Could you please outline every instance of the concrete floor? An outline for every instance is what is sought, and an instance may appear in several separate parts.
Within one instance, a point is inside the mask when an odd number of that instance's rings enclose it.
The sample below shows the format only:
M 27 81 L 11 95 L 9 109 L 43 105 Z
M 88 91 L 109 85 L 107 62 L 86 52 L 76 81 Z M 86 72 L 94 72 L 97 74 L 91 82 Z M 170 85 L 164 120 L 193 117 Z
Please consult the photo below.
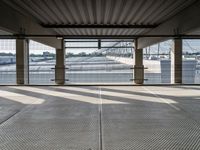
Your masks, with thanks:
M 62 86 L 31 86 L 27 87 L 19 86 L 2 86 L 0 89 L 0 149 L 3 150 L 102 150 L 160 150 L 196 150 L 200 149 L 200 86 L 107 86 L 79 86 L 70 87 Z

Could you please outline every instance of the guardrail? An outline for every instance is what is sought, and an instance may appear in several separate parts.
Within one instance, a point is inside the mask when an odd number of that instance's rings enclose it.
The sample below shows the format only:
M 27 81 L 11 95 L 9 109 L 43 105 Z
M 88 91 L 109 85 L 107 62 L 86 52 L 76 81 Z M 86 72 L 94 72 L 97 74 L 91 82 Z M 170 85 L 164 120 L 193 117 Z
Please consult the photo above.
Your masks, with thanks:
M 2 71 L 1 69 L 0 74 L 0 84 L 16 84 L 16 71 Z

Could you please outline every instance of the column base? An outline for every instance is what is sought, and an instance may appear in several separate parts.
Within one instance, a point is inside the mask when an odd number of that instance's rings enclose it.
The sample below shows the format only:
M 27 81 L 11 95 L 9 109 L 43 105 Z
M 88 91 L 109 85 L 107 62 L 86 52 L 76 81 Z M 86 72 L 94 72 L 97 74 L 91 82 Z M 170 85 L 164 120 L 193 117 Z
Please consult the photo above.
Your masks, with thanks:
M 65 65 L 63 66 L 57 66 L 56 64 L 55 69 L 55 83 L 59 85 L 64 85 L 65 83 Z
M 137 66 L 139 65 L 135 65 L 134 68 L 135 68 L 134 71 L 134 80 L 135 84 L 143 84 L 144 82 L 144 66 L 143 65 Z

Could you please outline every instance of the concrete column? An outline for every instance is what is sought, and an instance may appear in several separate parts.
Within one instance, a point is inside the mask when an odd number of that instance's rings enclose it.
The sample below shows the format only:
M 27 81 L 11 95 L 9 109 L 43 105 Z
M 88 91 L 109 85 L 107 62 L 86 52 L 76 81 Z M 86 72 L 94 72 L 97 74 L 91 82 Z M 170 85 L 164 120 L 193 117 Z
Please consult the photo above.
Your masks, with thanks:
M 65 54 L 64 41 L 62 41 L 62 49 L 56 49 L 56 58 L 55 73 L 55 80 L 56 84 L 60 85 L 64 85 L 65 83 Z
M 143 49 L 138 49 L 138 44 L 137 42 L 139 41 L 135 40 L 135 51 L 134 58 L 135 62 L 134 69 L 134 79 L 136 80 L 134 80 L 136 84 L 143 84 L 144 80 L 144 73 L 143 58 Z
M 17 39 L 16 42 L 16 80 L 17 84 L 28 84 L 28 80 L 29 80 L 28 78 L 29 74 L 28 70 L 29 66 L 28 64 L 29 60 L 28 62 L 29 48 L 29 41 L 26 39 Z
M 173 42 L 171 54 L 171 83 L 180 84 L 182 83 L 182 39 L 174 39 Z

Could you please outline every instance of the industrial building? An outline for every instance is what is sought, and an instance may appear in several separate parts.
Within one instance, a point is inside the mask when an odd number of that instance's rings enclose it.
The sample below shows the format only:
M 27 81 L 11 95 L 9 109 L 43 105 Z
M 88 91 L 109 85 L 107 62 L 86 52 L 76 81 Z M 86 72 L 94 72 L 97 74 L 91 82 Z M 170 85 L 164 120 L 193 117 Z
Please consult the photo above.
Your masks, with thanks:
M 200 0 L 89 0 L 1 0 L 0 5 L 0 123 L 0 150 L 7 150 L 200 150 L 200 86 Z

